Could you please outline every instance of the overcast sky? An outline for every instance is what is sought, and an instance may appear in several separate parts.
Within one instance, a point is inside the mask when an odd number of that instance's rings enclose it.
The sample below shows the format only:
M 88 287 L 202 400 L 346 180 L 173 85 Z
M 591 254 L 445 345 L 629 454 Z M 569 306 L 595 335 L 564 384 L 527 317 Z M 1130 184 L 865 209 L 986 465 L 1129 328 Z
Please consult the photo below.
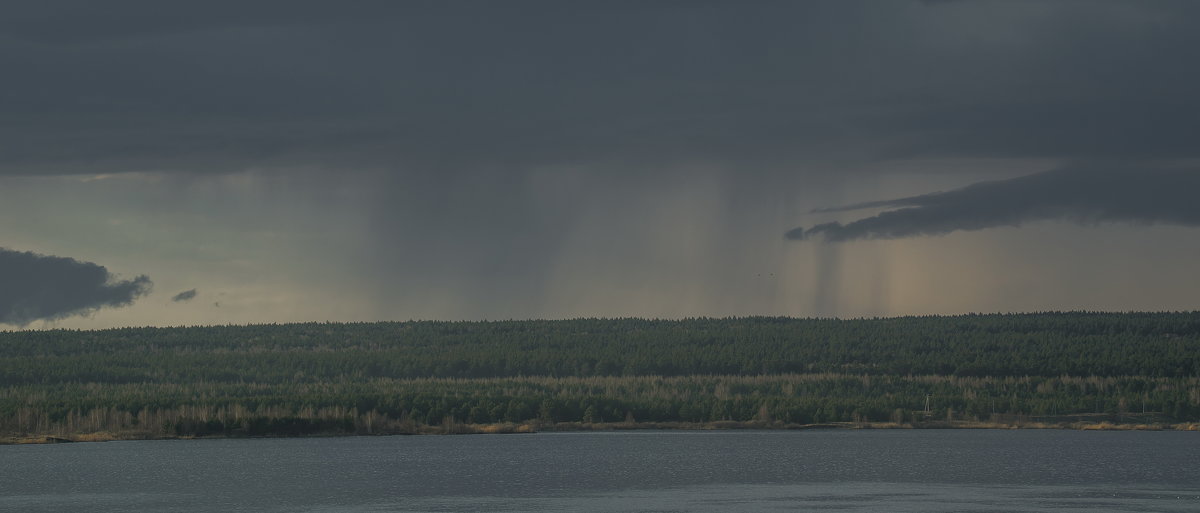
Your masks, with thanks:
M 1200 3 L 1187 1 L 567 2 L 77 1 L 16 2 L 6 7 L 0 26 L 0 328 L 94 327 L 344 320 L 471 319 L 771 315 L 844 317 L 1058 310 L 1200 310 L 1200 94 Z

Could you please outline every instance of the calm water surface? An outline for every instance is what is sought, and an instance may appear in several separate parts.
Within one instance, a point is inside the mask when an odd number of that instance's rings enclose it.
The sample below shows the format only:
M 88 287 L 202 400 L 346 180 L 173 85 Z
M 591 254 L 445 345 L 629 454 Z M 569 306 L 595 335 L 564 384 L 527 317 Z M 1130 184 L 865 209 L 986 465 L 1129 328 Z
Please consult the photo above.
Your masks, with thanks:
M 35 446 L 0 446 L 0 511 L 195 512 L 256 511 L 294 512 L 629 511 L 660 512 L 705 511 L 967 511 L 971 512 L 1044 511 L 1200 511 L 1200 434 L 1181 432 L 1110 432 L 956 430 L 867 430 L 859 431 L 753 431 L 570 433 L 555 434 L 110 442 Z

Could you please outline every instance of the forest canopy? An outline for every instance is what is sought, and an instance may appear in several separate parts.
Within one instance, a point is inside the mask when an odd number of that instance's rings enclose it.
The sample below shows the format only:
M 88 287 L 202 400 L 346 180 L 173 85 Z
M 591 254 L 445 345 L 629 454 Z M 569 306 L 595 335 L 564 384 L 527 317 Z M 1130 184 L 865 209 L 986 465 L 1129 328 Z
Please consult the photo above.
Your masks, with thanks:
M 767 419 L 801 423 L 866 420 L 907 420 L 933 395 L 939 414 L 966 416 L 1154 412 L 1178 421 L 1200 419 L 1200 313 L 1070 313 L 908 317 L 852 320 L 763 317 L 671 320 L 613 319 L 453 322 L 428 321 L 32 331 L 0 332 L 0 430 L 10 432 L 67 431 L 140 428 L 199 435 L 210 432 L 285 433 L 361 431 L 365 415 L 386 423 L 600 422 L 627 419 L 690 422 Z

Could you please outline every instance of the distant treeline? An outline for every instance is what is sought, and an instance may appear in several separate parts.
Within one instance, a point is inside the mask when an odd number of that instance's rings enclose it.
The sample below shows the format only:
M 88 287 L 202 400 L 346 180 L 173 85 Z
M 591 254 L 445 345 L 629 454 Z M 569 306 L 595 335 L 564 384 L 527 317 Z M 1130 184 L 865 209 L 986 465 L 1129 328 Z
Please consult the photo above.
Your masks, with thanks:
M 684 320 L 588 319 L 553 321 L 336 323 L 69 331 L 0 332 L 0 432 L 20 435 L 135 430 L 153 435 L 288 434 L 404 431 L 414 426 L 538 422 L 688 422 L 741 421 L 811 423 L 846 421 L 906 422 L 925 417 L 986 419 L 995 416 L 1141 415 L 1144 411 L 1177 422 L 1200 420 L 1200 313 L 1060 313 L 846 320 L 774 318 L 688 319 Z

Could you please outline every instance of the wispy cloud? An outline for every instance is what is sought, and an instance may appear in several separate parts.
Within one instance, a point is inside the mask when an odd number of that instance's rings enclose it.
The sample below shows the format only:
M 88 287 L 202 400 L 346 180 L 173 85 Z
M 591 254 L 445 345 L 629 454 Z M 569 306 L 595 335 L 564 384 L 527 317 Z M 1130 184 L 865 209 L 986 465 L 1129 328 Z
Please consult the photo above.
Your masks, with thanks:
M 197 294 L 197 289 L 191 289 L 189 290 L 185 290 L 175 295 L 170 299 L 174 302 L 186 302 L 191 300 L 195 298 Z

